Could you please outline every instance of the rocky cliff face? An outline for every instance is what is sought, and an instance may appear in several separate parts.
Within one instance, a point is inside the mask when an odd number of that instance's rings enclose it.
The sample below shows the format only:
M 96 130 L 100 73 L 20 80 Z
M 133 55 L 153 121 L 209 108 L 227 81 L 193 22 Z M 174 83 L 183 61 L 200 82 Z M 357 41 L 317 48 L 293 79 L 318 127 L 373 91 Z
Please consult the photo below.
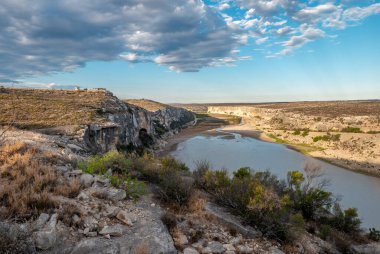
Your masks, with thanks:
M 155 111 L 149 111 L 139 106 L 130 104 L 120 100 L 116 97 L 110 94 L 105 101 L 100 111 L 103 116 L 107 121 L 101 124 L 88 124 L 84 133 L 84 140 L 88 147 L 94 152 L 102 152 L 117 148 L 128 150 L 144 147 L 149 147 L 155 144 L 158 139 L 162 138 L 164 134 L 176 132 L 185 125 L 191 123 L 195 118 L 193 114 L 189 111 L 181 108 L 177 108 L 162 104 L 161 108 Z
M 74 90 L 14 89 L 5 88 L 0 91 L 0 105 L 5 105 L 0 108 L 0 126 L 11 124 L 20 129 L 45 134 L 51 137 L 63 138 L 92 153 L 100 153 L 117 148 L 128 150 L 139 149 L 143 147 L 151 147 L 158 143 L 160 138 L 164 138 L 164 134 L 176 132 L 186 124 L 194 120 L 193 114 L 187 110 L 151 101 L 148 103 L 153 107 L 147 108 L 142 107 L 147 103 L 132 104 L 119 99 L 111 93 L 104 89 Z M 148 100 L 136 100 L 135 101 L 145 102 Z

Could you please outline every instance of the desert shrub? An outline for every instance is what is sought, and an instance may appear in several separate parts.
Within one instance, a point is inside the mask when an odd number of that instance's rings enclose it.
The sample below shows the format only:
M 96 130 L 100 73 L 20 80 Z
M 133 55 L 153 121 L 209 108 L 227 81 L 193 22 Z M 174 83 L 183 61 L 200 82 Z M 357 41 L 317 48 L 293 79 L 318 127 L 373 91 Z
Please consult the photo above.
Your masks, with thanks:
M 317 142 L 321 140 L 322 141 L 339 141 L 340 139 L 340 134 L 334 134 L 328 133 L 326 134 L 328 135 L 318 136 L 313 137 L 313 142 Z
M 78 163 L 78 167 L 87 173 L 92 174 L 100 174 L 102 175 L 106 173 L 108 169 L 112 169 L 113 172 L 117 171 L 121 173 L 126 171 L 130 168 L 132 164 L 130 160 L 124 155 L 115 150 L 108 152 L 105 155 L 101 156 L 100 155 L 91 157 L 88 161 L 83 161 Z
M 319 168 L 305 167 L 306 179 L 304 174 L 298 171 L 294 171 L 288 172 L 287 179 L 289 191 L 290 198 L 294 209 L 301 212 L 305 219 L 310 220 L 315 220 L 329 212 L 331 208 L 335 203 L 336 200 L 333 198 L 331 193 L 324 190 L 322 185 L 316 183 L 318 177 L 320 177 Z
M 322 224 L 320 227 L 319 231 L 319 235 L 323 240 L 327 240 L 331 237 L 332 231 L 332 227 L 330 225 Z
M 166 211 L 161 217 L 161 220 L 163 223 L 168 229 L 170 231 L 176 227 L 177 226 L 177 222 L 176 215 L 174 213 Z
M 248 167 L 243 167 L 237 170 L 238 171 L 233 172 L 234 177 L 237 178 L 242 178 L 240 179 L 244 178 L 251 177 L 251 169 Z
M 75 178 L 68 181 L 65 178 L 65 182 L 60 181 L 62 182 L 55 188 L 55 194 L 56 194 L 64 196 L 71 198 L 75 198 L 79 194 L 81 186 L 80 184 L 80 180 L 79 178 Z
M 355 127 L 351 127 L 349 126 L 344 128 L 340 131 L 342 132 L 355 133 L 362 133 L 364 132 L 360 130 L 362 129 Z
M 370 228 L 369 231 L 368 238 L 374 241 L 380 241 L 380 231 L 375 229 L 376 228 Z
M 196 167 L 194 171 L 193 170 L 193 175 L 195 179 L 195 183 L 198 187 L 202 188 L 204 184 L 203 181 L 203 177 L 207 171 L 208 172 L 211 168 L 211 167 L 210 163 L 206 160 L 199 160 L 201 161 L 196 161 Z
M 172 203 L 180 205 L 180 206 L 186 204 L 190 198 L 193 192 L 194 180 L 190 177 L 183 176 L 172 170 L 164 170 L 161 176 L 161 178 L 158 184 L 159 188 L 158 193 L 161 200 L 168 203 Z
M 300 129 L 296 129 L 293 133 L 293 135 L 300 135 L 301 134 L 301 130 Z
M 301 135 L 301 136 L 305 137 L 309 135 L 310 130 L 308 129 L 304 129 Z
M 62 191 L 68 189 L 77 192 L 80 186 L 75 182 L 68 182 L 57 175 L 51 164 L 47 163 L 50 155 L 28 146 L 24 143 L 17 143 L 4 145 L 0 149 L 0 205 L 6 208 L 5 213 L 0 215 L 3 216 L 18 218 L 25 218 L 36 217 L 42 212 L 47 212 L 59 205 L 55 200 L 55 195 L 63 195 L 70 198 L 72 191 Z
M 160 159 L 162 167 L 165 169 L 169 168 L 174 170 L 183 171 L 189 171 L 189 168 L 183 163 L 177 160 L 170 156 L 165 156 Z
M 379 134 L 380 132 L 380 131 L 369 131 L 366 133 L 371 134 Z
M 349 208 L 345 210 L 342 210 L 339 204 L 335 204 L 333 211 L 333 216 L 328 217 L 330 218 L 325 219 L 326 222 L 334 228 L 340 231 L 353 235 L 359 232 L 360 232 L 360 227 L 361 221 L 358 216 L 357 209 L 355 208 Z

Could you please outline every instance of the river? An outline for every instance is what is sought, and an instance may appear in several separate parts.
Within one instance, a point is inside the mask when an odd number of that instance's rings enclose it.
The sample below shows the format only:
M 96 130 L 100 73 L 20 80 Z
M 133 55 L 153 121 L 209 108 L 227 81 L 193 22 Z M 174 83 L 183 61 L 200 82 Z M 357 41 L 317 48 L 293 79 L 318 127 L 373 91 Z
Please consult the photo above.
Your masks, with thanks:
M 257 171 L 267 169 L 278 176 L 279 178 L 284 179 L 288 171 L 297 170 L 302 170 L 305 164 L 311 162 L 320 165 L 324 173 L 324 178 L 328 179 L 330 183 L 327 189 L 336 195 L 341 198 L 341 203 L 344 208 L 353 207 L 358 208 L 359 214 L 362 221 L 362 227 L 366 228 L 373 227 L 380 229 L 380 178 L 373 177 L 353 172 L 312 158 L 290 149 L 283 145 L 279 144 L 261 141 L 250 137 L 244 137 L 236 133 L 226 133 L 220 132 L 216 135 L 208 135 L 200 134 L 184 141 L 178 144 L 175 150 L 170 153 L 173 157 L 185 163 L 190 169 L 194 169 L 197 161 L 206 160 L 211 163 L 213 169 L 226 169 L 231 172 L 241 167 L 247 166 Z

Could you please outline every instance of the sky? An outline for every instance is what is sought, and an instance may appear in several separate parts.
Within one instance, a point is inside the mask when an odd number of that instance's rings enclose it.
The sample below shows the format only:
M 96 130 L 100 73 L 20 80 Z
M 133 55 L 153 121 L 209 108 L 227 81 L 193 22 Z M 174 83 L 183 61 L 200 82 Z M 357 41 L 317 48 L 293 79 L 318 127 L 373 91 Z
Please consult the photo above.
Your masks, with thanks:
M 213 102 L 251 102 L 368 99 L 380 99 L 380 1 L 370 0 L 306 0 L 302 1 L 288 0 L 175 0 L 80 0 L 36 0 L 32 2 L 25 0 L 2 0 L 0 4 L 0 84 L 10 86 L 61 89 L 104 87 L 111 91 L 120 98 L 146 98 L 168 103 Z

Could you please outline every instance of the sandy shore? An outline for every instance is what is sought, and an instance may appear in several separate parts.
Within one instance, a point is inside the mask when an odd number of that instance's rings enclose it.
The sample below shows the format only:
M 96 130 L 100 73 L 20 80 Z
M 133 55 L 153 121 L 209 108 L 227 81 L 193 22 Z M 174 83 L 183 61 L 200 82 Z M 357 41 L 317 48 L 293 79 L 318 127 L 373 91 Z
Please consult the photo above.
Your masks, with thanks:
M 191 126 L 183 130 L 178 134 L 173 136 L 167 140 L 165 147 L 157 154 L 161 155 L 165 155 L 176 149 L 177 145 L 182 142 L 197 135 L 220 135 L 220 131 L 242 134 L 240 135 L 253 138 L 267 142 L 280 143 L 269 136 L 264 132 L 259 130 L 255 130 L 255 127 L 247 120 L 243 120 L 241 124 L 235 125 L 227 125 L 223 120 L 219 121 L 215 121 L 215 118 L 210 121 L 206 120 L 194 126 Z M 280 142 L 289 148 L 302 153 L 307 156 L 309 156 L 352 171 L 378 177 L 380 177 L 379 173 L 373 170 L 369 170 L 361 167 L 362 165 L 357 163 L 354 161 L 348 161 L 340 156 L 339 155 L 339 151 L 333 151 L 329 150 L 329 154 L 315 148 L 307 144 L 298 144 L 289 142 L 285 143 Z

